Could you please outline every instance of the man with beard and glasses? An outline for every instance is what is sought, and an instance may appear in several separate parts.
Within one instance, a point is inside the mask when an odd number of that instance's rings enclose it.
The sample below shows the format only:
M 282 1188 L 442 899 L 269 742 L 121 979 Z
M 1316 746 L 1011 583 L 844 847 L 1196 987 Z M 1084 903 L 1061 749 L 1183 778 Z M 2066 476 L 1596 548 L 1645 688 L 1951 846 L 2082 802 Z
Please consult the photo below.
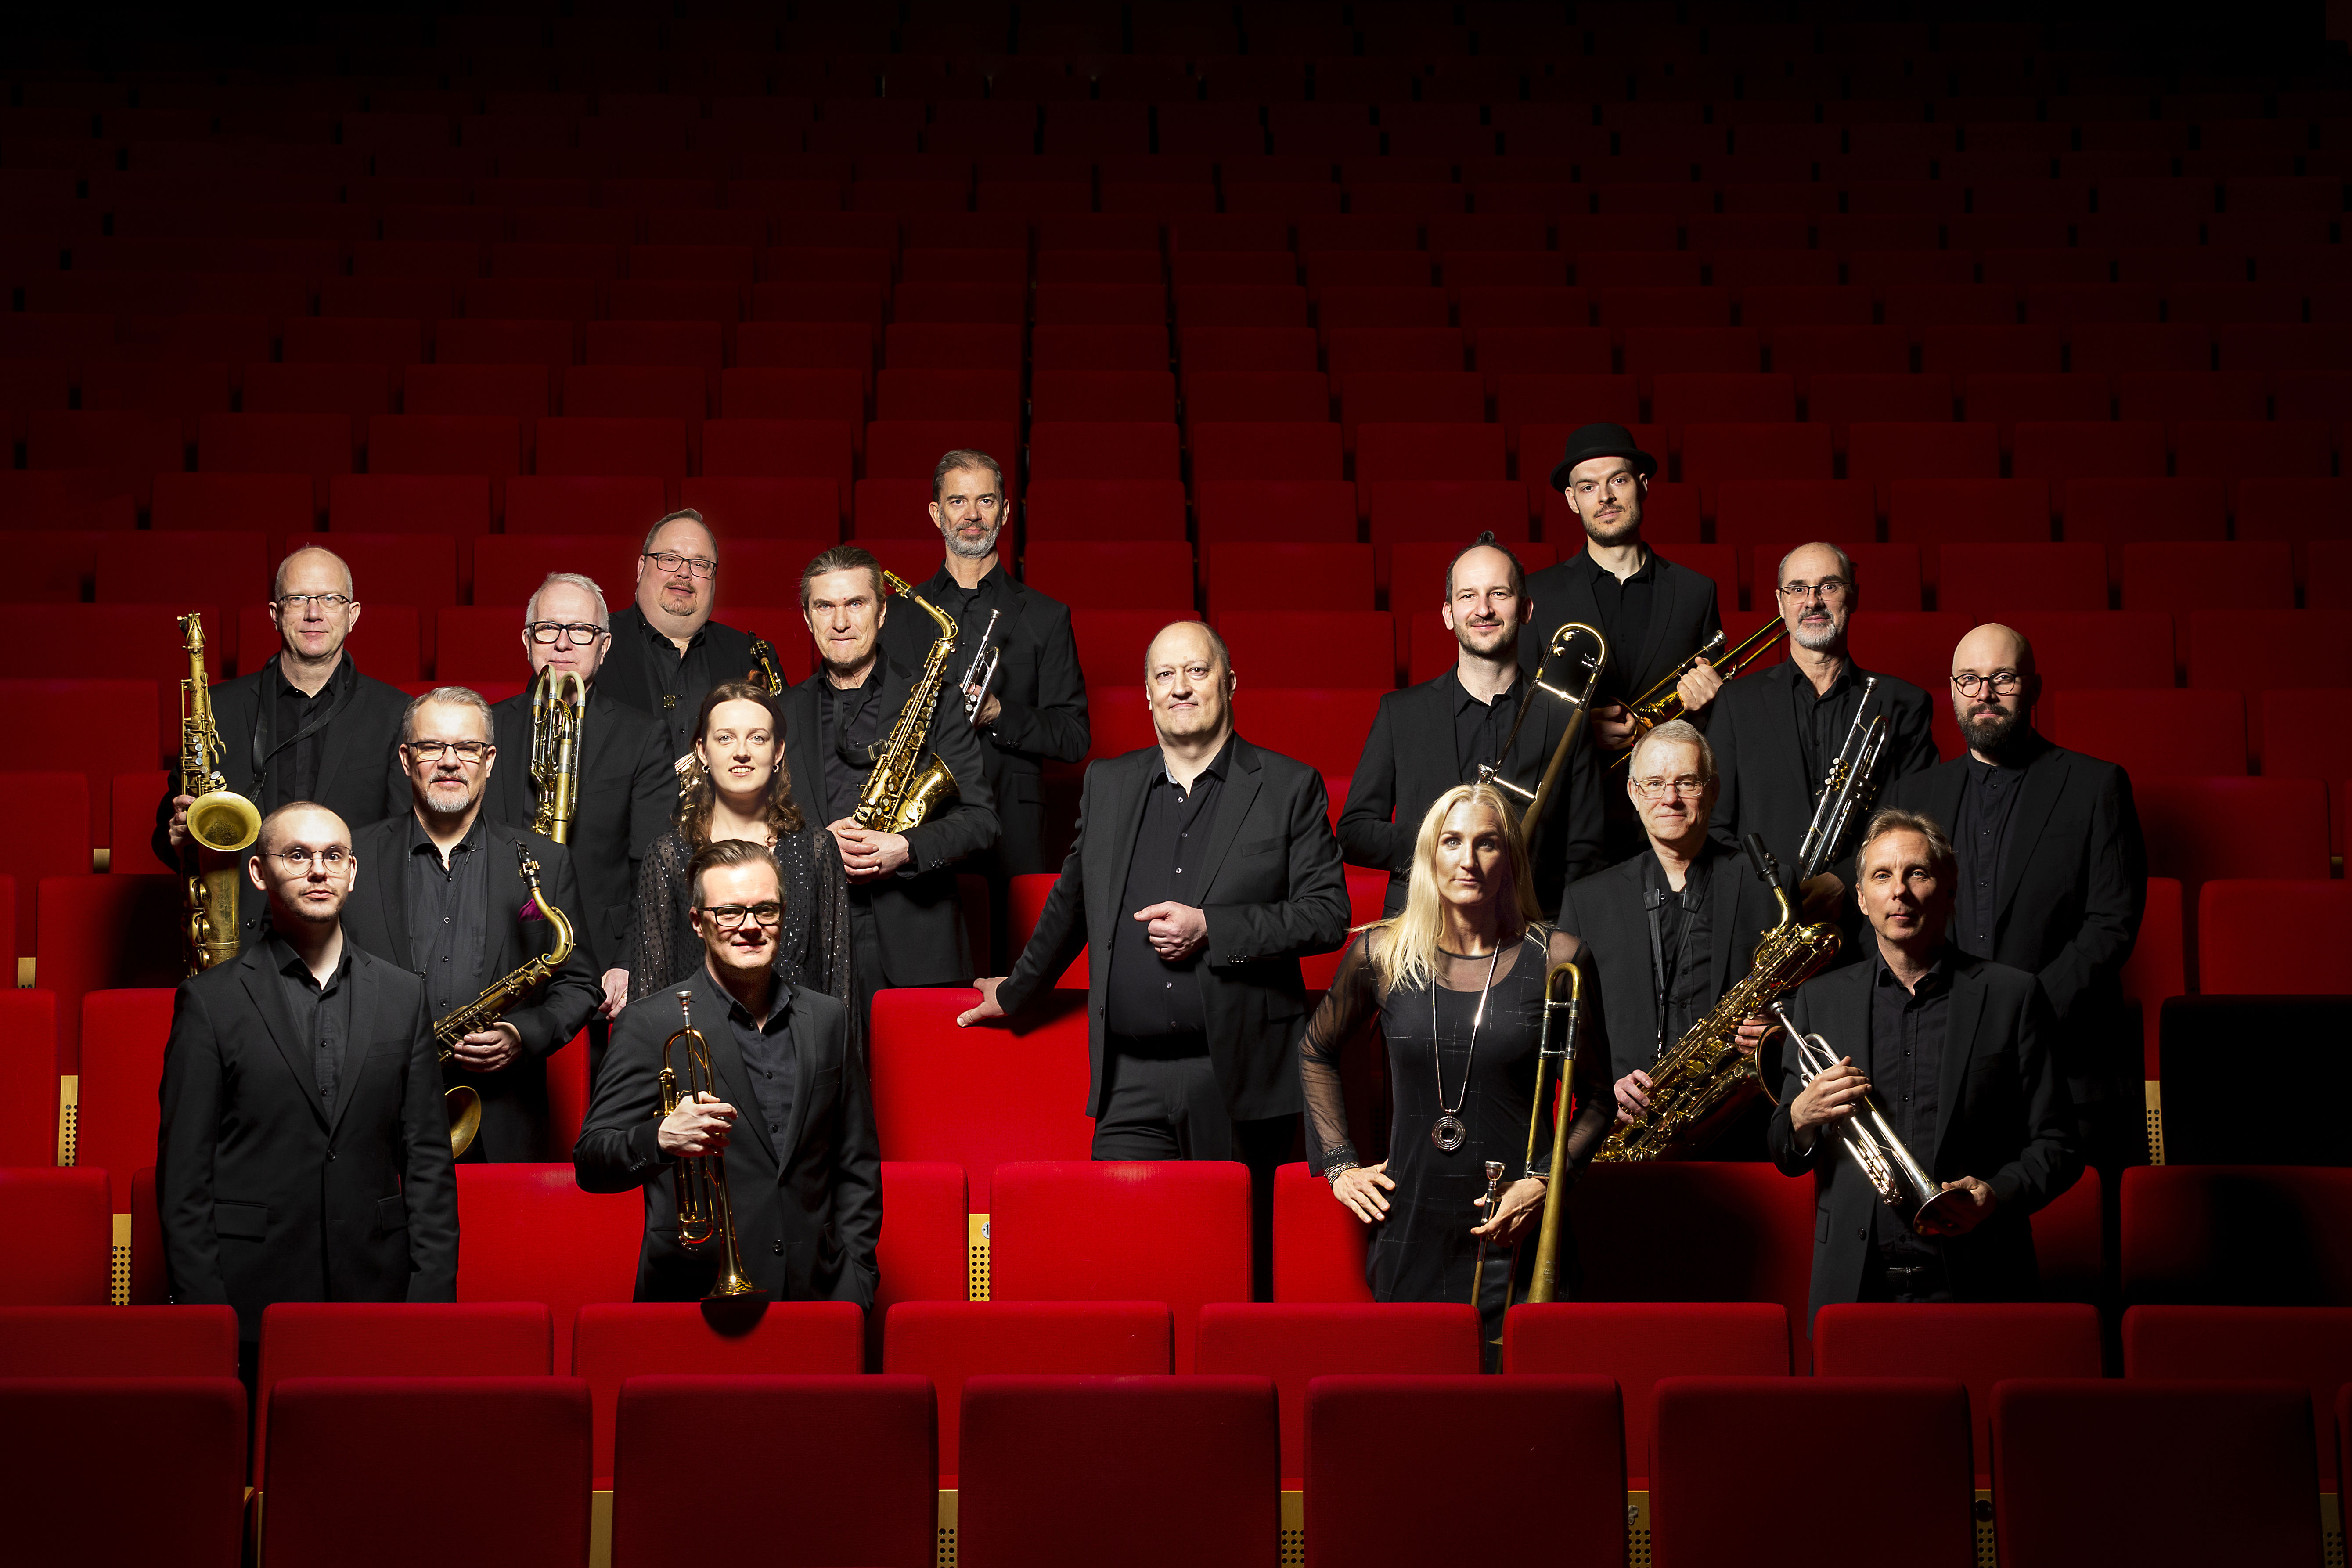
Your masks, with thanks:
M 1953 653 L 1952 700 L 1968 754 L 1889 785 L 1883 803 L 1923 813 L 1947 827 L 1959 866 L 1949 934 L 1957 949 L 2037 974 L 2058 1022 L 2057 1061 L 2076 1105 L 2085 1152 L 2111 1176 L 2138 1146 L 2136 1095 L 2141 1042 L 2123 997 L 2120 973 L 2136 943 L 2146 900 L 2146 850 L 2127 774 L 2121 766 L 2054 746 L 2035 731 L 2031 718 L 2042 687 L 2028 640 L 2011 628 L 1990 622 L 1969 632 Z
M 404 721 L 400 749 L 414 795 L 412 811 L 358 830 L 352 850 L 372 870 L 342 909 L 344 930 L 359 948 L 423 978 L 429 1014 L 436 1020 L 475 1001 L 485 988 L 554 947 L 554 930 L 520 872 L 524 853 L 537 862 L 541 894 L 578 928 L 586 918 L 568 849 L 537 834 L 496 821 L 481 809 L 498 754 L 490 708 L 471 689 L 444 686 L 414 700 Z M 482 1125 L 465 1159 L 535 1163 L 561 1157 L 562 1150 L 546 1148 L 549 1117 L 546 1059 L 573 1038 L 597 1006 L 599 989 L 591 950 L 583 941 L 548 981 L 489 1026 L 466 1033 L 444 1069 L 446 1084 L 470 1086 L 482 1100 Z
M 1759 832 L 1785 867 L 1792 868 L 1812 816 L 1816 795 L 1858 717 L 1864 725 L 1883 715 L 1888 727 L 1880 786 L 1936 765 L 1929 700 L 1921 689 L 1895 677 L 1863 669 L 1851 658 L 1846 637 L 1860 594 L 1852 561 L 1833 544 L 1815 542 L 1798 546 L 1780 560 L 1774 590 L 1790 637 L 1787 660 L 1727 686 L 1716 700 L 1707 731 L 1723 779 L 1711 830 L 1718 842 L 1736 850 L 1749 832 Z M 1846 894 L 1853 870 L 1850 851 L 1801 889 L 1809 918 L 1847 917 L 1850 935 L 1859 931 L 1858 914 Z
M 1501 761 L 1500 780 L 1531 790 L 1536 787 L 1571 716 L 1568 704 L 1537 693 L 1519 666 L 1519 639 L 1533 611 L 1521 563 L 1488 531 L 1450 563 L 1441 614 L 1458 643 L 1456 668 L 1430 681 L 1382 696 L 1337 827 L 1345 860 L 1390 873 L 1383 919 L 1402 910 L 1422 818 L 1439 796 L 1458 784 L 1478 782 L 1480 765 Z M 1574 746 L 1557 795 L 1528 842 L 1537 900 L 1547 911 L 1556 909 L 1566 886 L 1600 868 L 1603 814 L 1595 753 L 1588 737 Z M 1537 703 L 1504 756 L 1522 701 Z
M 996 548 L 1014 510 L 997 461 L 984 452 L 960 448 L 944 454 L 936 467 L 930 516 L 945 543 L 944 564 L 913 590 L 958 622 L 960 636 L 950 675 L 961 681 L 982 649 L 984 632 L 1002 657 L 970 726 L 977 735 L 1000 825 L 998 842 L 964 867 L 985 877 L 991 889 L 992 928 L 1000 942 L 1008 926 L 1004 904 L 1010 877 L 1051 871 L 1042 784 L 1044 762 L 1077 763 L 1085 758 L 1090 740 L 1084 677 L 1077 659 L 1068 606 L 1015 581 L 1001 564 Z M 938 630 L 928 616 L 903 612 L 884 622 L 880 641 L 886 657 L 906 668 L 920 668 Z M 1005 967 L 1006 954 L 977 955 L 994 971 Z M 970 703 L 965 692 L 952 709 L 959 719 Z
M 610 637 L 598 679 L 598 689 L 628 706 L 658 718 L 667 731 L 669 754 L 678 768 L 687 766 L 701 702 L 713 684 L 743 678 L 754 667 L 748 633 L 713 621 L 719 553 L 715 536 L 698 510 L 682 509 L 660 518 L 644 541 L 636 570 L 635 604 L 610 616 Z

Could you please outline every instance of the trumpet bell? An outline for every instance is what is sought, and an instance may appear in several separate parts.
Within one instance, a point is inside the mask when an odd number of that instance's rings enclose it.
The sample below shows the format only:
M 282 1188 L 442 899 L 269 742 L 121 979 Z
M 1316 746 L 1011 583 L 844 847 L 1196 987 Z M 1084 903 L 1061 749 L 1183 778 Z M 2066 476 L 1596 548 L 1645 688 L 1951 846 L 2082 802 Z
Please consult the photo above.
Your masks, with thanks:
M 1910 1217 L 1909 1222 L 1913 1230 L 1923 1237 L 1948 1234 L 1953 1229 L 1953 1217 L 1961 1206 L 1972 1201 L 1965 1189 L 1940 1190 L 1927 1199 Z
M 478 1134 L 482 1114 L 482 1103 L 478 1092 L 470 1087 L 460 1085 L 445 1090 L 445 1102 L 453 1156 L 462 1156 L 470 1147 Z
M 218 853 L 233 853 L 251 847 L 258 838 L 261 816 L 257 805 L 245 796 L 223 789 L 197 796 L 188 810 L 186 826 L 191 838 L 203 849 Z

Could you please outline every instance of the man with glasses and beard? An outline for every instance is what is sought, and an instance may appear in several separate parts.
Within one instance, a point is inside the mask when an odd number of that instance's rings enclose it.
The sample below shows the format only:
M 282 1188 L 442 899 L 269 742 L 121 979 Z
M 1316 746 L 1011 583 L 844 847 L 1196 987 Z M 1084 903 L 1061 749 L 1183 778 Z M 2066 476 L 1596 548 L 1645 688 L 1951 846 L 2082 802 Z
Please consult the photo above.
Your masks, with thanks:
M 212 709 L 223 747 L 218 763 L 227 789 L 248 798 L 266 815 L 296 801 L 315 801 L 354 828 L 407 810 L 408 789 L 393 750 L 408 699 L 397 688 L 362 674 L 343 646 L 362 616 L 349 566 L 327 549 L 309 547 L 289 553 L 276 571 L 269 613 L 282 645 L 258 669 L 211 688 Z M 188 842 L 184 822 L 192 797 L 180 794 L 175 771 L 158 806 L 152 847 L 162 862 L 178 868 Z M 257 893 L 241 887 L 237 930 L 247 945 L 260 939 L 268 925 L 268 907 Z M 218 647 L 219 627 L 209 630 Z
M 610 697 L 663 721 L 673 762 L 682 769 L 691 749 L 693 725 L 704 697 L 716 682 L 743 678 L 754 667 L 749 634 L 712 620 L 719 553 L 715 536 L 698 510 L 681 509 L 660 519 L 646 536 L 637 565 L 635 604 L 610 617 L 612 639 L 603 662 L 602 683 Z
M 1012 520 L 1013 508 L 998 461 L 978 450 L 958 449 L 944 454 L 936 466 L 930 515 L 946 545 L 942 567 L 913 590 L 958 622 L 960 637 L 950 675 L 960 681 L 982 649 L 983 633 L 1001 652 L 999 667 L 969 725 L 978 737 L 1001 829 L 996 845 L 971 858 L 964 868 L 986 877 L 991 889 L 992 930 L 1001 937 L 1007 928 L 1005 897 L 1010 877 L 1055 869 L 1046 840 L 1041 771 L 1045 761 L 1075 763 L 1085 759 L 1090 740 L 1084 675 L 1078 664 L 1068 606 L 1013 580 L 997 555 L 998 540 Z M 903 613 L 885 619 L 880 639 L 886 656 L 906 668 L 920 668 L 937 631 L 928 616 Z M 959 693 L 950 717 L 961 718 L 972 692 Z M 1003 954 L 976 955 L 994 971 L 1004 967 Z
M 1857 667 L 1847 649 L 1848 629 L 1860 595 L 1852 561 L 1833 544 L 1814 542 L 1790 551 L 1780 563 L 1774 591 L 1790 637 L 1787 660 L 1724 687 L 1714 703 L 1707 731 L 1722 779 L 1710 830 L 1719 844 L 1737 850 L 1749 832 L 1759 833 L 1783 865 L 1792 869 L 1812 816 L 1816 795 L 1853 725 L 1885 716 L 1888 731 L 1879 773 L 1882 786 L 1935 765 L 1937 758 L 1927 695 L 1907 681 Z M 1808 919 L 1843 919 L 1850 936 L 1859 932 L 1859 913 L 1846 895 L 1853 873 L 1850 851 L 1801 889 Z
M 1952 655 L 1952 700 L 1968 754 L 1889 784 L 1883 803 L 1923 813 L 1945 826 L 1956 850 L 1958 869 L 1949 937 L 1960 952 L 2035 973 L 2056 1016 L 2056 1061 L 2073 1096 L 2085 1153 L 2111 1177 L 2138 1147 L 2134 1081 L 2139 1078 L 2141 1042 L 2123 997 L 2119 974 L 2136 943 L 2146 900 L 2146 850 L 2127 775 L 2121 766 L 2055 746 L 2037 732 L 2031 720 L 2042 686 L 2028 640 L 2004 625 L 1987 623 L 1968 633 Z

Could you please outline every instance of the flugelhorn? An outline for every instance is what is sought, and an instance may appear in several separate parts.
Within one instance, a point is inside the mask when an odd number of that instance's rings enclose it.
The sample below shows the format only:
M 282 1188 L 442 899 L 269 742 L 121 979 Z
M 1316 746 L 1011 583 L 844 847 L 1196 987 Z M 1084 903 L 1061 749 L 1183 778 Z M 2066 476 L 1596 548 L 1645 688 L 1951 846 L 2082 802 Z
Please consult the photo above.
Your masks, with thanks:
M 1878 1197 L 1920 1236 L 1937 1236 L 1949 1230 L 1948 1209 L 1971 1200 L 1964 1191 L 1941 1189 L 1894 1131 L 1873 1089 L 1867 1087 L 1855 1114 L 1833 1122 L 1826 1131 L 1834 1134 Z M 1807 1082 L 1837 1064 L 1839 1056 L 1822 1035 L 1802 1033 L 1789 1018 L 1783 1002 L 1774 1001 L 1770 1012 L 1789 1036 L 1802 1079 Z
M 1479 767 L 1479 779 L 1528 803 L 1520 824 L 1531 839 L 1560 782 L 1568 759 L 1583 731 L 1592 696 L 1612 652 L 1604 634 L 1588 624 L 1570 622 L 1556 629 L 1532 681 L 1533 690 L 1520 705 L 1498 758 Z M 1570 705 L 1570 719 L 1533 791 L 1503 778 L 1502 772 L 1534 700 L 1534 692 L 1545 693 Z M 1566 660 L 1567 668 L 1557 685 L 1543 679 L 1554 659 Z M 1591 647 L 1580 653 L 1571 653 L 1580 642 L 1589 642 Z
M 181 683 L 183 715 L 178 793 L 194 797 L 186 815 L 185 937 L 191 974 L 236 956 L 240 947 L 238 908 L 242 865 L 223 859 L 252 846 L 258 839 L 261 814 L 253 801 L 228 789 L 218 763 L 224 751 L 211 706 L 201 613 L 178 617 L 190 668 Z
M 1680 679 L 1704 659 L 1727 681 L 1734 679 L 1772 649 L 1788 635 L 1785 622 L 1776 617 L 1726 652 L 1724 632 L 1717 631 L 1704 646 L 1675 666 L 1649 689 L 1627 705 L 1628 715 L 1635 724 L 1633 742 L 1658 725 L 1682 716 L 1686 710 L 1677 689 Z M 1611 768 L 1627 765 L 1633 749 L 1631 745 L 1610 760 Z
M 697 1250 L 718 1241 L 722 1248 L 719 1276 L 704 1300 L 764 1298 L 767 1293 L 743 1273 L 722 1152 L 701 1155 L 681 1155 L 674 1163 L 674 1188 L 678 1245 Z M 675 1112 L 681 1104 L 705 1098 L 718 1099 L 707 1037 L 691 1021 L 692 990 L 682 988 L 674 993 L 681 1009 L 682 1026 L 664 1041 L 659 1078 L 664 1118 Z
M 530 688 L 532 731 L 530 773 L 538 798 L 531 829 L 559 844 L 567 844 L 577 805 L 580 742 L 585 709 L 586 685 L 577 672 L 548 666 L 541 669 Z
M 1854 718 L 1816 797 L 1814 811 L 1799 852 L 1795 880 L 1801 886 L 1839 856 L 1854 823 L 1868 811 L 1878 792 L 1887 735 L 1887 721 L 1882 713 L 1864 724 L 1864 715 L 1879 678 L 1873 676 L 1866 679 Z

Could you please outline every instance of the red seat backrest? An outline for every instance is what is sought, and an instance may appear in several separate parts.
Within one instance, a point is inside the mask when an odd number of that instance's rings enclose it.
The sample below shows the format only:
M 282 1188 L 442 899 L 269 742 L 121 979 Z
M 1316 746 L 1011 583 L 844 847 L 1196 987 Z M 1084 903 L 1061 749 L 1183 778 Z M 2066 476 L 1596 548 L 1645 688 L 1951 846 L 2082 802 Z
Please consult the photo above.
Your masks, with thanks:
M 572 1320 L 582 1303 L 631 1300 L 644 1225 L 644 1205 L 638 1194 L 592 1194 L 580 1190 L 569 1162 L 541 1164 L 470 1163 L 457 1168 L 457 1192 L 460 1217 L 458 1297 L 464 1302 L 539 1301 L 550 1309 L 555 1366 L 569 1366 Z
M 948 1161 L 963 1168 L 973 1203 L 985 1206 L 992 1172 L 1001 1161 L 1041 1159 L 1079 1160 L 1090 1153 L 1093 1131 L 1087 1111 L 1088 1075 L 1087 1020 L 1082 994 L 1054 999 L 1055 1011 L 1016 1030 L 1003 1025 L 960 1030 L 954 1017 L 973 1005 L 977 994 L 960 988 L 885 990 L 875 998 L 871 1036 L 871 1068 L 876 1122 L 882 1150 L 892 1160 Z
M 231 1378 L 236 1374 L 237 1323 L 234 1310 L 224 1305 L 184 1304 L 176 1306 L 16 1307 L 0 1310 L 0 1378 L 162 1377 Z
M 2122 1188 L 2122 1285 L 2127 1303 L 2352 1306 L 2352 1171 L 2338 1168 L 2163 1165 L 2126 1169 Z
M 104 1172 L 36 1167 L 0 1168 L 0 1233 L 15 1262 L 0 1278 L 0 1306 L 106 1307 L 110 1300 L 111 1223 Z
M 132 1173 L 156 1162 L 160 1112 L 159 1092 L 166 1045 L 174 1014 L 175 990 L 158 988 L 91 991 L 83 997 L 75 1164 L 108 1173 L 113 1213 L 129 1213 Z
M 2352 993 L 2352 886 L 2336 880 L 2220 879 L 2205 881 L 2199 894 L 2199 991 L 2204 994 L 2334 994 Z
M 1276 1302 L 1370 1303 L 1374 1299 L 1364 1268 L 1369 1235 L 1366 1227 L 1332 1197 L 1327 1180 L 1312 1173 L 1306 1163 L 1278 1166 L 1274 1185 L 1274 1293 Z
M 244 1515 L 246 1392 L 232 1375 L 113 1375 L 0 1382 L 0 1460 L 20 1505 L 10 1509 L 10 1554 L 24 1562 L 168 1562 L 192 1568 L 234 1568 L 242 1559 Z M 126 1473 L 142 1477 L 136 1506 L 125 1506 L 121 1486 Z
M 96 875 L 44 879 L 39 887 L 36 971 L 39 984 L 58 997 L 61 1071 L 78 1071 L 83 997 L 95 990 L 174 987 L 184 976 L 182 925 L 183 879 L 160 873 Z

